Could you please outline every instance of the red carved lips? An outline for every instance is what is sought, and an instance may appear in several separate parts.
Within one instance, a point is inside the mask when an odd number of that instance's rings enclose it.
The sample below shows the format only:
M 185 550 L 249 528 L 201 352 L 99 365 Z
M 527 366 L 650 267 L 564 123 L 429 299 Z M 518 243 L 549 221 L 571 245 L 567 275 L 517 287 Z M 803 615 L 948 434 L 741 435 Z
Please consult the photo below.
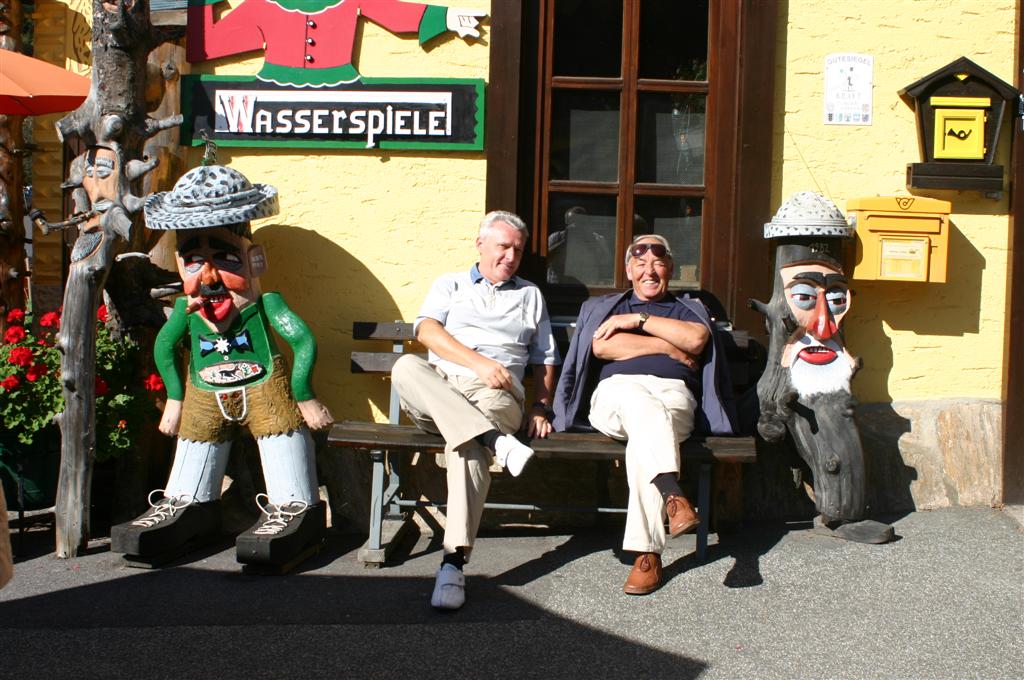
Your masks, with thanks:
M 825 365 L 830 363 L 836 359 L 838 355 L 835 351 L 827 347 L 819 345 L 813 345 L 803 349 L 797 354 L 797 358 L 807 363 L 815 365 Z
M 216 295 L 202 298 L 200 310 L 201 314 L 207 319 L 213 321 L 223 321 L 230 313 L 233 306 L 233 301 L 230 295 L 225 294 L 221 295 Z

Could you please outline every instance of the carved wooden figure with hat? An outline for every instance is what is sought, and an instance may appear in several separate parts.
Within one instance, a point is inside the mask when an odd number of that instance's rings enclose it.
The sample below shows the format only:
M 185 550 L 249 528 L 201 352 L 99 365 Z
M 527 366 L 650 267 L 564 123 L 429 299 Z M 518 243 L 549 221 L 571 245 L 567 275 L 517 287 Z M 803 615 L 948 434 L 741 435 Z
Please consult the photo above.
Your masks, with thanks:
M 236 540 L 236 557 L 241 563 L 276 571 L 286 571 L 317 550 L 325 528 L 325 504 L 319 499 L 314 446 L 309 430 L 325 428 L 333 421 L 326 407 L 314 397 L 310 382 L 317 344 L 306 324 L 287 306 L 279 293 L 261 291 L 259 277 L 267 268 L 263 247 L 253 244 L 249 221 L 278 213 L 278 191 L 270 185 L 252 184 L 235 169 L 209 163 L 212 144 L 203 165 L 180 177 L 173 190 L 148 196 L 145 205 L 146 224 L 152 229 L 176 231 L 177 262 L 186 295 L 178 299 L 155 344 L 155 361 L 167 388 L 168 399 L 159 428 L 162 433 L 177 437 L 177 448 L 166 488 L 150 493 L 151 509 L 136 519 L 112 528 L 111 550 L 124 553 L 130 564 L 158 565 L 219 537 L 221 522 L 220 493 L 232 441 L 239 427 L 246 427 L 257 440 L 268 493 L 255 497 L 262 517 Z M 270 329 L 291 345 L 295 361 L 290 376 Z M 179 366 L 177 349 L 184 343 L 190 357 L 185 372 Z
M 854 417 L 855 402 L 850 391 L 850 382 L 861 363 L 848 352 L 842 334 L 842 324 L 851 302 L 848 280 L 841 267 L 841 240 L 855 233 L 833 202 L 813 192 L 801 192 L 789 199 L 765 227 L 765 238 L 776 240 L 774 288 L 769 304 L 751 300 L 750 305 L 766 316 L 769 333 L 769 351 L 766 369 L 757 386 L 761 412 L 757 430 L 768 442 L 783 442 L 788 434 L 813 477 L 813 497 L 818 513 L 817 530 L 841 539 L 880 544 L 892 539 L 892 526 L 865 519 L 867 510 L 864 454 Z

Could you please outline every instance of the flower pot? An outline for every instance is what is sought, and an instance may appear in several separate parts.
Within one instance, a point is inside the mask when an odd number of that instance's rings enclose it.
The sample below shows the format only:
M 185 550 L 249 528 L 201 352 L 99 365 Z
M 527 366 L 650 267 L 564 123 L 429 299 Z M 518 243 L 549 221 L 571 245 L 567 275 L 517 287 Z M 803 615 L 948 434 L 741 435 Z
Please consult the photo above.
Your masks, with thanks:
M 0 435 L 0 479 L 10 509 L 34 510 L 54 506 L 59 475 L 60 455 L 60 432 L 55 426 L 39 432 L 31 445 L 24 445 L 12 436 Z

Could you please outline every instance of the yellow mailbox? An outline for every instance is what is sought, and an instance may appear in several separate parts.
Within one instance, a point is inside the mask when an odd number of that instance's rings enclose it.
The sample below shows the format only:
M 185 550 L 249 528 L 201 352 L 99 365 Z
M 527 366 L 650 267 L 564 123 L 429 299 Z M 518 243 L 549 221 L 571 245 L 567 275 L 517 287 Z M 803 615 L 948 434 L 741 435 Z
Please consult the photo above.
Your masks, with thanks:
M 895 196 L 851 199 L 847 204 L 847 216 L 856 228 L 856 258 L 853 274 L 853 279 L 934 282 L 946 282 L 948 251 L 950 202 L 936 199 L 906 196 Z

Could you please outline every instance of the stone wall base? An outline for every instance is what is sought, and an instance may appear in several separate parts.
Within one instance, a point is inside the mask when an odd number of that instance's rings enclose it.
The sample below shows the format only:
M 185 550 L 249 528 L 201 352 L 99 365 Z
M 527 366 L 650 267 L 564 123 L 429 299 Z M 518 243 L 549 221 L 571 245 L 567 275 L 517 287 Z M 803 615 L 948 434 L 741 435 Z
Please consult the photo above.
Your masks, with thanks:
M 867 463 L 869 516 L 891 514 L 953 506 L 991 506 L 1000 503 L 1002 480 L 1002 404 L 999 400 L 960 399 L 864 404 L 857 407 L 856 416 Z M 815 515 L 813 505 L 803 490 L 794 484 L 791 465 L 796 455 L 790 448 L 764 446 L 756 465 L 744 467 L 745 517 L 750 518 L 803 518 Z

